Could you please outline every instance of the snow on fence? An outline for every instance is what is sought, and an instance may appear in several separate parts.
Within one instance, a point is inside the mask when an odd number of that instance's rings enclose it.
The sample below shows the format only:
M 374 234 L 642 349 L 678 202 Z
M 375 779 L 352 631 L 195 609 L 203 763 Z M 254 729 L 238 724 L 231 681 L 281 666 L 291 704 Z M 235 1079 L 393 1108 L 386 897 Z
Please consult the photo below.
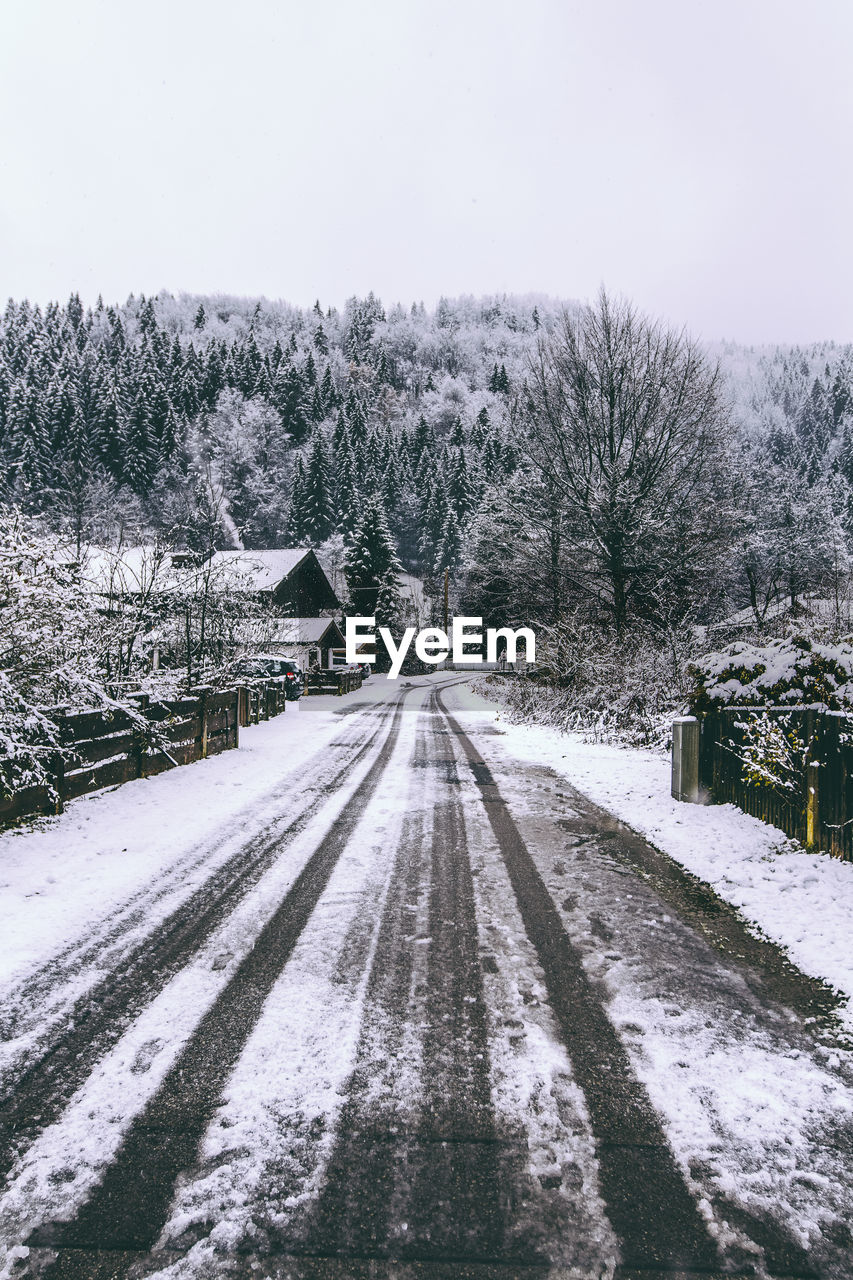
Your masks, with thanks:
M 221 691 L 203 687 L 178 700 L 153 701 L 143 694 L 132 699 L 146 720 L 156 727 L 158 743 L 152 746 L 125 710 L 66 713 L 60 710 L 50 713 L 59 725 L 62 750 L 56 753 L 53 764 L 54 793 L 48 787 L 30 788 L 0 801 L 0 825 L 28 815 L 61 811 L 64 802 L 98 789 L 157 774 L 169 768 L 190 763 L 239 746 L 239 728 L 272 718 L 286 710 L 286 679 L 279 677 Z
M 746 812 L 777 827 L 809 847 L 822 849 L 840 858 L 853 861 L 853 714 L 806 706 L 734 707 L 712 710 L 700 717 L 699 785 L 715 802 L 736 804 Z

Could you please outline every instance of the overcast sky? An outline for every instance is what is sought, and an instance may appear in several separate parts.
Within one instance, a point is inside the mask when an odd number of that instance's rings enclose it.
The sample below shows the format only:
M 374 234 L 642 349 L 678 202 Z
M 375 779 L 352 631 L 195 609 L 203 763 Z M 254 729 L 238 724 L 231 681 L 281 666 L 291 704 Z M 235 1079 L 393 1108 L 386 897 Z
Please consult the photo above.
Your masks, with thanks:
M 564 298 L 590 298 L 601 284 L 701 337 L 761 341 L 853 340 L 853 75 L 853 4 L 846 0 L 556 0 L 145 0 L 5 0 L 0 27 L 0 294 L 43 301 L 79 290 L 85 301 L 121 301 L 131 292 L 219 291 L 336 305 L 372 289 L 386 304 L 470 293 L 537 291 Z

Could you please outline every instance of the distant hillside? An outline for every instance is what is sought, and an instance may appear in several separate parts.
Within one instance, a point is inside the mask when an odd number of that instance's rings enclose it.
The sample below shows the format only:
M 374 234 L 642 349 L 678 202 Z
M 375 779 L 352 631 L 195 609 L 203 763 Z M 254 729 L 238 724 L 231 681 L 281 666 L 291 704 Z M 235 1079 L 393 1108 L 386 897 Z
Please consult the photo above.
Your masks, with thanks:
M 405 569 L 428 578 L 440 564 L 461 564 L 471 525 L 489 493 L 501 492 L 519 468 L 520 450 L 514 407 L 535 342 L 554 322 L 564 304 L 536 296 L 442 299 L 431 313 L 420 304 L 386 310 L 374 296 L 350 300 L 342 311 L 218 295 L 206 297 L 164 294 L 86 310 L 75 295 L 63 307 L 10 302 L 0 323 L 0 496 L 83 540 L 145 539 L 159 533 L 190 547 L 313 545 L 350 537 L 368 498 L 379 497 Z M 777 467 L 775 489 L 853 481 L 853 354 L 850 347 L 746 348 L 725 344 L 708 352 L 721 361 L 732 406 L 731 501 L 747 523 L 753 519 L 750 477 Z M 727 599 L 727 608 L 748 603 L 748 575 Z

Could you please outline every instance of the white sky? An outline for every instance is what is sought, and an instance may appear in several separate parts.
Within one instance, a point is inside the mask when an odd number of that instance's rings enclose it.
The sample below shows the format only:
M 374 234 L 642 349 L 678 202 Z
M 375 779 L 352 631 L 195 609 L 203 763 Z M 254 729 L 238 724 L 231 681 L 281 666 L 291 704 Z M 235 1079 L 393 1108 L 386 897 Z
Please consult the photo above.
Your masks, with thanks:
M 601 284 L 701 337 L 762 341 L 853 340 L 853 4 L 848 0 L 424 0 L 136 0 L 5 0 L 0 15 L 0 297 L 64 298 L 76 288 L 86 300 L 122 301 L 129 292 L 221 291 L 337 305 L 372 288 L 386 303 L 501 290 L 589 298 Z

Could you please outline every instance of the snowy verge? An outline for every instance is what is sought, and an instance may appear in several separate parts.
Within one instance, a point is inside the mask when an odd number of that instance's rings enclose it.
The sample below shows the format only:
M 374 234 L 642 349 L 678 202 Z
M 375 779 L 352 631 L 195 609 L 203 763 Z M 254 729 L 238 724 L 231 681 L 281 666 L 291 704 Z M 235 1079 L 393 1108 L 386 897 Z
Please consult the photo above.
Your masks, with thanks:
M 853 954 L 849 945 L 853 926 L 853 865 L 823 854 L 809 854 L 778 829 L 749 816 L 732 805 L 702 806 L 679 803 L 670 797 L 671 770 L 669 754 L 641 749 L 584 742 L 578 735 L 563 734 L 551 728 L 506 723 L 499 707 L 471 685 L 459 685 L 445 695 L 445 701 L 467 730 L 498 729 L 501 736 L 477 745 L 500 744 L 500 751 L 517 760 L 548 766 L 712 887 L 764 935 L 782 945 L 800 969 L 831 984 L 849 998 L 853 996 Z

